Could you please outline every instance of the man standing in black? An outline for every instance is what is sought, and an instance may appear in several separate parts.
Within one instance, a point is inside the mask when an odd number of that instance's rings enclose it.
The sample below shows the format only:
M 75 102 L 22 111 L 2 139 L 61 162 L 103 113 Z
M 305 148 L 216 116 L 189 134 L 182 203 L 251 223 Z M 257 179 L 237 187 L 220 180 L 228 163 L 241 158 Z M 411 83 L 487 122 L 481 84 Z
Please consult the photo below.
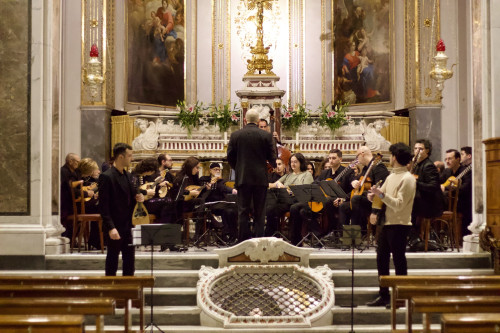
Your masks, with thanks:
M 266 193 L 268 185 L 266 161 L 270 163 L 275 169 L 277 157 L 271 134 L 258 128 L 259 114 L 255 109 L 249 109 L 245 115 L 246 126 L 232 134 L 229 143 L 227 151 L 227 158 L 230 165 L 235 171 L 236 175 L 235 184 L 237 191 L 238 217 L 239 227 L 239 241 L 243 241 L 251 238 L 251 234 L 249 225 L 250 213 L 252 212 L 254 224 L 254 237 L 264 237 L 264 232 Z M 250 210 L 253 202 L 253 212 Z
M 132 216 L 134 207 L 136 202 L 143 202 L 144 198 L 142 194 L 137 194 L 136 187 L 132 180 L 132 176 L 124 169 L 130 165 L 132 158 L 132 147 L 124 143 L 117 143 L 113 149 L 114 162 L 112 167 L 100 175 L 99 180 L 99 207 L 105 230 L 108 232 L 110 239 L 107 246 L 107 254 L 105 268 L 105 272 L 106 276 L 115 276 L 118 268 L 118 261 L 120 252 L 122 253 L 123 267 L 123 276 L 133 276 L 135 269 L 135 250 L 132 245 Z
M 414 235 L 418 235 L 420 232 L 421 218 L 430 218 L 442 216 L 444 205 L 444 199 L 440 189 L 439 174 L 437 168 L 433 162 L 429 157 L 432 151 L 432 145 L 430 141 L 426 139 L 418 139 L 414 146 L 414 150 L 415 158 L 418 154 L 418 160 L 414 162 L 411 171 L 416 177 L 416 192 L 413 206 L 412 217 L 412 224 Z

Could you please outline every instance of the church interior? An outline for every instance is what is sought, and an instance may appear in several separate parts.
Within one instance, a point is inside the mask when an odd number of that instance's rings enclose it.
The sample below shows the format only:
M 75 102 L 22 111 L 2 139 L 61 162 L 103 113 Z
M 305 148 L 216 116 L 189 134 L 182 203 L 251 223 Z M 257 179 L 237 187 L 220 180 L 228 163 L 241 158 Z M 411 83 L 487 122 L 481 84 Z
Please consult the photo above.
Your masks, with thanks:
M 500 194 L 498 187 L 500 168 L 500 67 L 494 65 L 495 50 L 500 51 L 499 1 L 411 0 L 2 0 L 0 7 L 0 150 L 3 186 L 0 195 L 0 332 L 14 332 L 15 327 L 56 332 L 110 331 L 193 332 L 253 331 L 282 332 L 385 332 L 397 331 L 494 332 L 500 327 Z M 244 241 L 238 233 L 237 170 L 228 162 L 228 146 L 254 113 L 258 113 L 258 127 L 271 133 L 278 164 L 276 168 L 268 164 L 270 187 L 285 187 L 292 195 L 294 183 L 284 185 L 287 171 L 296 172 L 291 162 L 310 165 L 311 182 L 326 195 L 319 181 L 334 181 L 333 200 L 346 194 L 333 215 L 309 193 L 307 222 L 296 228 L 290 203 L 274 217 L 267 202 L 267 225 L 277 223 L 270 233 Z M 371 224 L 369 210 L 359 229 L 342 219 L 341 203 L 356 217 L 361 210 L 348 204 L 353 182 L 339 182 L 346 172 L 357 179 L 376 168 L 375 160 L 392 176 L 400 163 L 393 150 L 399 142 L 409 147 L 412 157 L 407 171 L 414 175 L 417 194 L 425 180 L 418 166 L 424 156 L 439 177 L 437 201 L 448 200 L 436 216 L 428 215 L 434 200 L 427 193 L 413 203 L 412 232 L 406 245 L 407 274 L 401 274 L 393 251 L 389 276 L 380 273 L 380 236 L 386 228 L 379 219 Z M 98 197 L 103 175 L 119 165 L 153 187 L 140 187 L 150 204 L 136 205 L 130 247 L 135 249 L 135 274 L 126 274 L 125 257 L 116 277 L 108 276 L 109 236 Z M 225 199 L 215 198 L 203 211 L 177 212 L 175 202 L 192 200 L 184 187 L 185 170 L 207 180 L 198 190 L 214 191 L 219 181 L 226 190 Z M 174 247 L 152 242 L 161 233 L 176 239 Z M 80 174 L 68 184 L 62 169 Z M 130 159 L 114 149 L 121 142 Z M 148 209 L 140 222 L 137 206 Z M 367 152 L 370 157 L 365 164 L 360 156 Z M 219 200 L 232 201 L 219 209 Z M 317 222 L 319 232 L 309 226 Z

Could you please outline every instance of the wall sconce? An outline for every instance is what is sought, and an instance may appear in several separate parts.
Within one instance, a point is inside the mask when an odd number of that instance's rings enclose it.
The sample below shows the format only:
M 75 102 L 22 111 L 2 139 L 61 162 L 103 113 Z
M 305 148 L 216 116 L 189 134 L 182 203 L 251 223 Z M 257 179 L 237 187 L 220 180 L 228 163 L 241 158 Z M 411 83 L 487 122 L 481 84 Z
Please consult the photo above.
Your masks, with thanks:
M 436 87 L 441 93 L 444 87 L 444 81 L 452 77 L 453 76 L 453 72 L 452 68 L 457 64 L 453 64 L 450 70 L 447 69 L 447 63 L 448 57 L 444 54 L 445 48 L 444 42 L 441 38 L 436 46 L 437 55 L 434 58 L 434 65 L 430 72 L 430 77 L 437 82 Z
M 87 63 L 87 67 L 85 71 L 85 83 L 88 85 L 90 94 L 92 98 L 95 98 L 98 94 L 104 79 L 102 75 L 102 65 L 98 58 L 99 54 L 97 46 L 94 43 L 91 47 L 90 55 L 90 59 Z

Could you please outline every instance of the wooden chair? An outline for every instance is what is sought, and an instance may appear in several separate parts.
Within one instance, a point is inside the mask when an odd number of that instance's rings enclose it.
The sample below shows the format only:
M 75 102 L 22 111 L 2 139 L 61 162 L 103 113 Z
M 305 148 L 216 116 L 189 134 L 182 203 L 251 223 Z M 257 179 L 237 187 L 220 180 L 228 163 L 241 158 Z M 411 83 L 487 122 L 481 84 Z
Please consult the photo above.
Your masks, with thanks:
M 73 230 L 71 242 L 70 251 L 72 253 L 78 232 L 78 253 L 80 251 L 82 236 L 84 239 L 84 246 L 85 250 L 89 250 L 87 245 L 90 225 L 90 222 L 94 221 L 98 223 L 99 235 L 100 237 L 101 253 L 104 253 L 104 245 L 102 227 L 103 222 L 100 214 L 85 214 L 85 205 L 83 185 L 83 180 L 71 182 L 71 192 L 73 204 L 73 214 L 67 218 L 73 221 Z M 79 192 L 79 197 L 75 194 Z
M 17 333 L 21 332 L 42 333 L 59 333 L 57 332 L 66 333 L 77 333 L 85 332 L 84 325 L 84 317 L 81 315 L 33 315 L 0 315 L 0 332 L 5 333 Z
M 96 332 L 104 332 L 104 315 L 115 315 L 115 300 L 110 298 L 88 298 L 84 299 L 64 298 L 33 299 L 31 298 L 0 298 L 0 313 L 7 315 L 26 315 L 30 314 L 39 315 L 94 315 L 96 318 Z
M 439 217 L 431 219 L 422 219 L 421 228 L 421 237 L 424 241 L 424 249 L 426 253 L 428 249 L 428 243 L 430 235 L 430 230 L 433 225 L 439 223 L 447 229 L 448 233 L 448 237 L 452 251 L 456 247 L 457 251 L 459 251 L 459 247 L 461 235 L 461 219 L 459 219 L 457 212 L 457 207 L 459 191 L 461 184 L 461 179 L 459 179 L 457 185 L 458 186 L 450 186 L 448 193 L 448 209 Z

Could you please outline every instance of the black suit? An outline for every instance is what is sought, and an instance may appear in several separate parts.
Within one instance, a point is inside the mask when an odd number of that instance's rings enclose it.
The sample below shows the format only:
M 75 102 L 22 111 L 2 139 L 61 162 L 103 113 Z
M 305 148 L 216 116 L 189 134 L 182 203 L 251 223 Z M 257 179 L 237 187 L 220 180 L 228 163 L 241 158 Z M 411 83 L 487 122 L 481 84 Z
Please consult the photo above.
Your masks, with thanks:
M 227 158 L 230 165 L 235 171 L 236 175 L 235 186 L 238 191 L 237 197 L 238 204 L 239 240 L 242 241 L 251 238 L 249 223 L 252 201 L 253 207 L 254 233 L 256 237 L 263 237 L 264 231 L 266 192 L 268 185 L 266 161 L 270 163 L 273 167 L 276 167 L 276 152 L 271 133 L 260 129 L 255 123 L 250 123 L 243 128 L 233 133 L 230 139 L 227 151 Z
M 437 168 L 428 157 L 416 165 L 414 174 L 418 176 L 416 183 L 416 191 L 412 214 L 412 221 L 416 227 L 416 218 L 419 217 L 429 218 L 441 216 L 443 211 L 444 199 L 440 188 L 439 175 Z
M 123 264 L 123 275 L 134 275 L 135 267 L 135 252 L 134 247 L 130 246 L 132 243 L 132 235 L 131 231 L 132 225 L 132 215 L 135 204 L 136 187 L 132 180 L 132 176 L 127 172 L 121 173 L 113 166 L 99 176 L 99 208 L 103 221 L 104 228 L 106 232 L 116 228 L 120 236 L 120 240 L 114 240 L 110 239 L 108 244 L 106 262 L 106 276 L 115 276 L 118 266 L 118 260 L 120 251 L 122 252 Z

